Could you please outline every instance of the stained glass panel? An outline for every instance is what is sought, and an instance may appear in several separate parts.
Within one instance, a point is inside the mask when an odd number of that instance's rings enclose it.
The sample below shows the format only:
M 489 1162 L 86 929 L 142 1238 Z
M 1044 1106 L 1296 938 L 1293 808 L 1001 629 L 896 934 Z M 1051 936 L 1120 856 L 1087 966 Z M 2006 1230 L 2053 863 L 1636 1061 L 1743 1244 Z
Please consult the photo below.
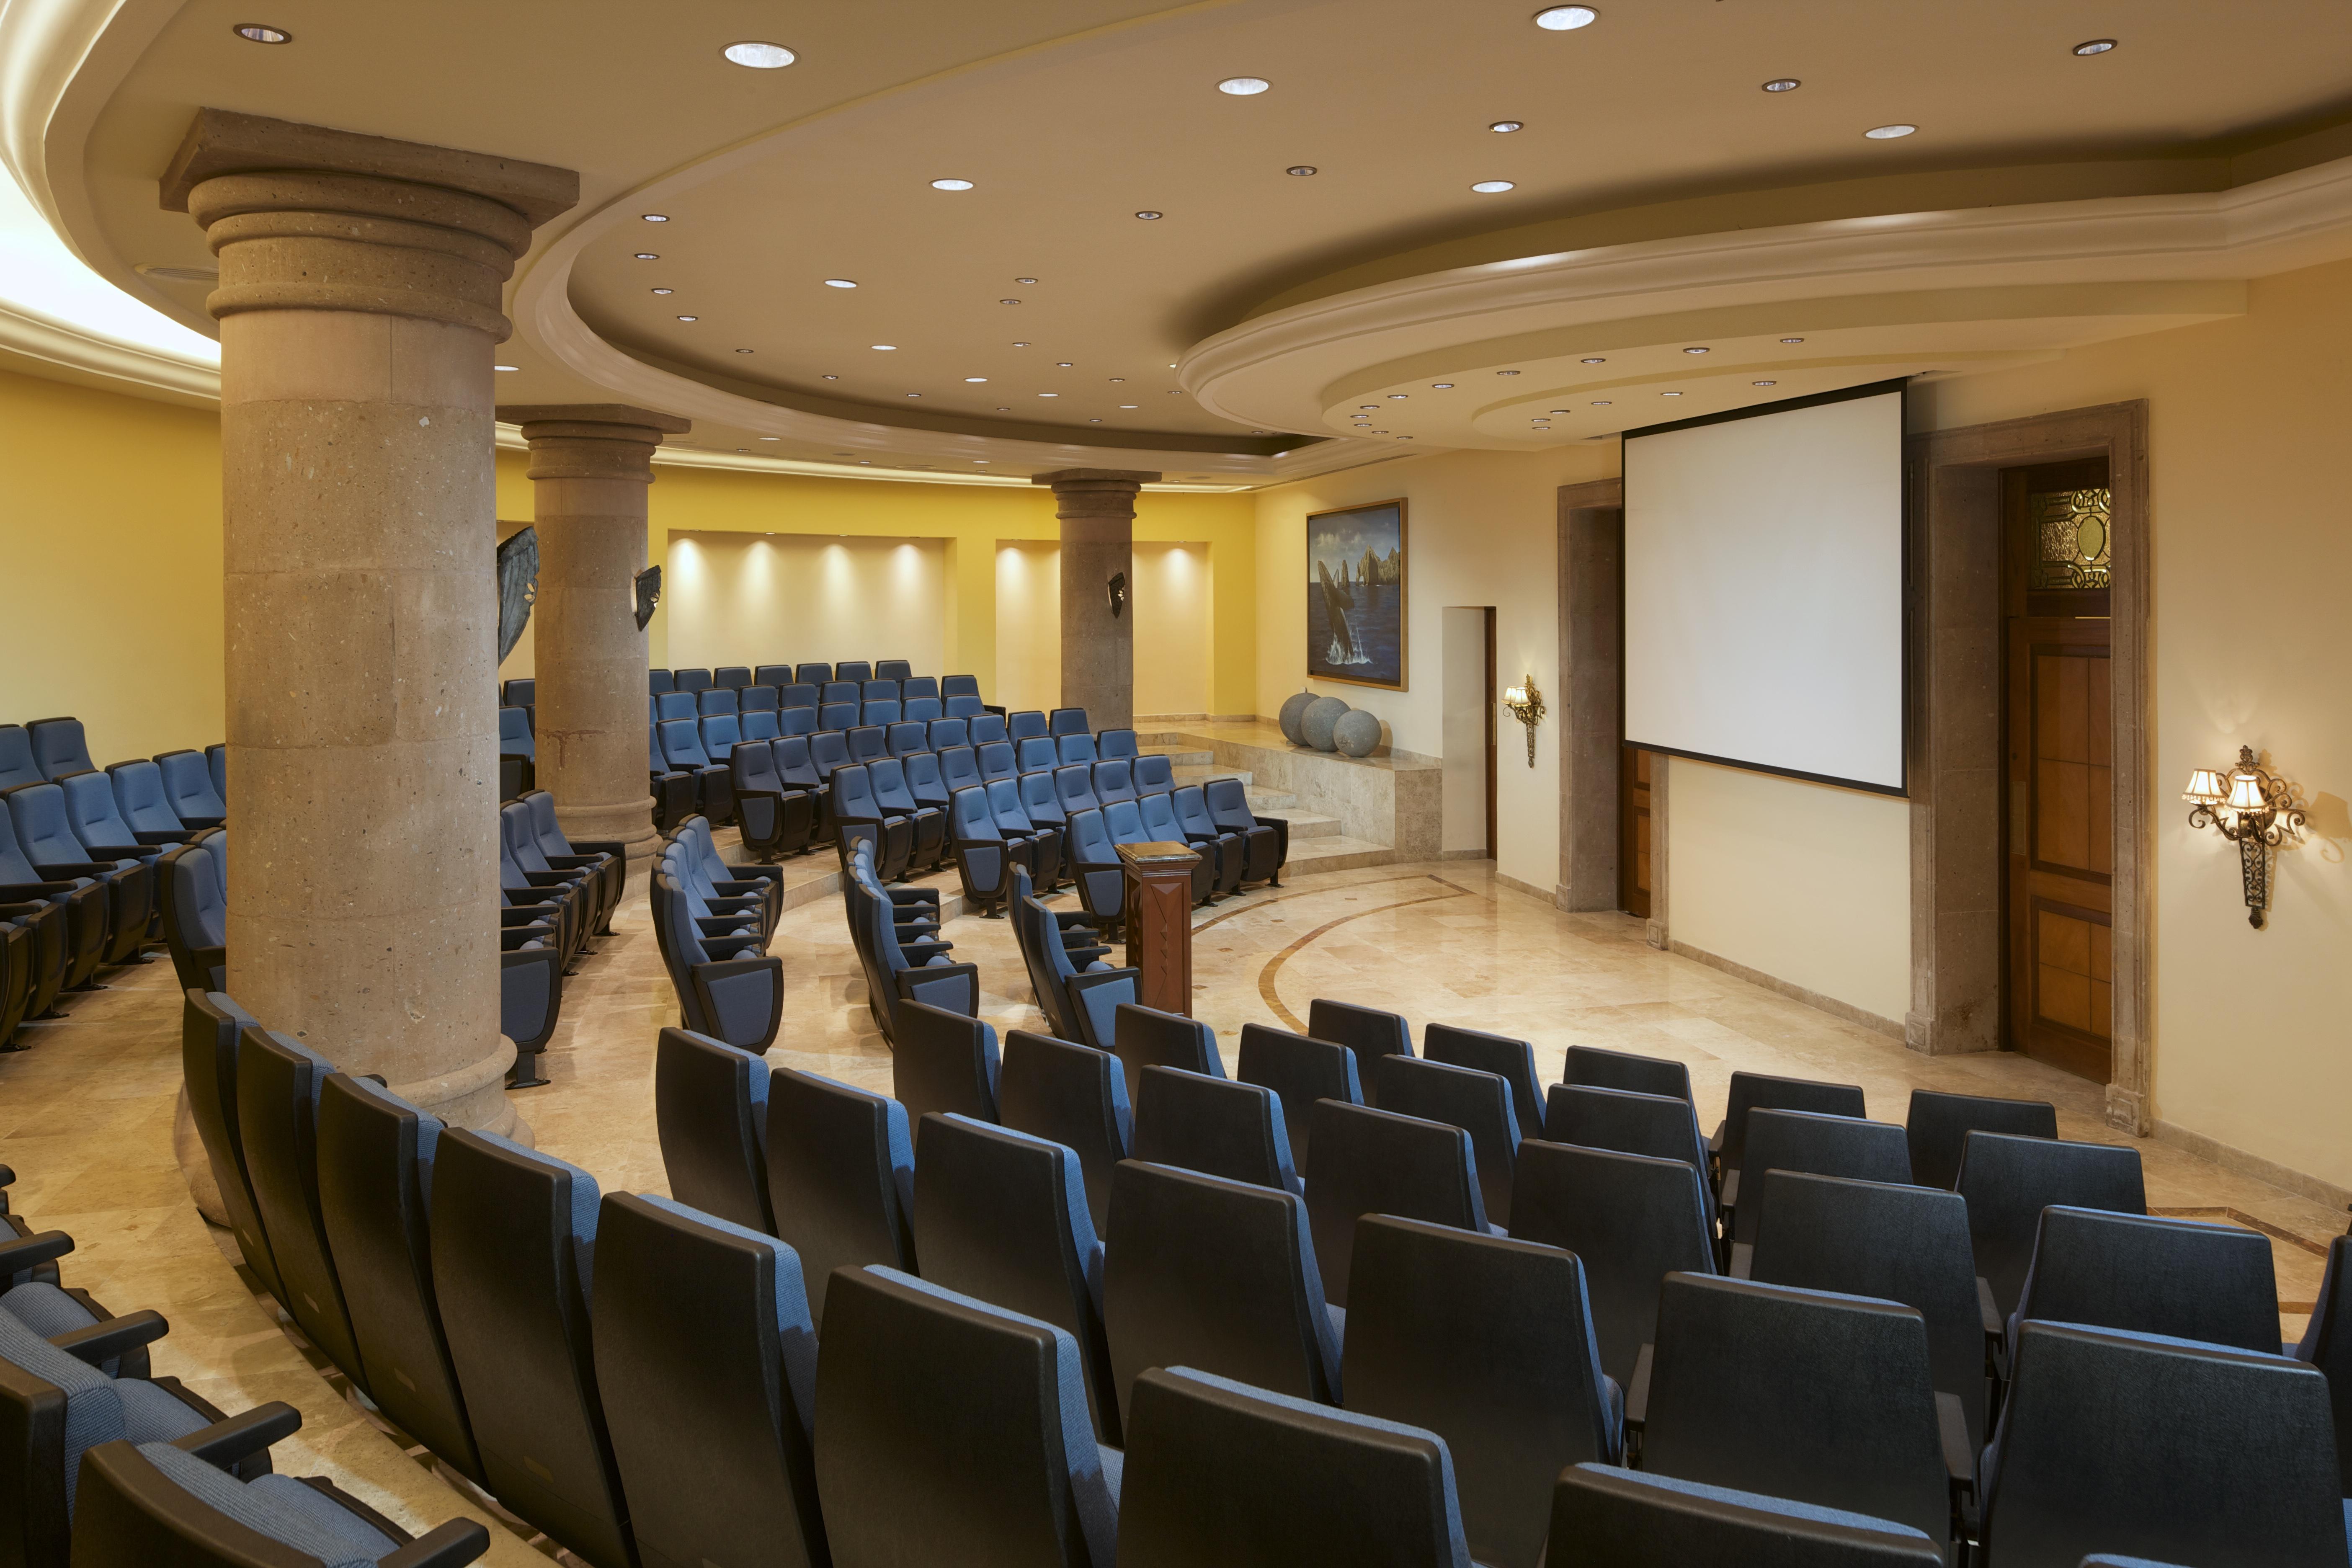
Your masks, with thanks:
M 2037 546 L 2028 584 L 2032 591 L 2108 589 L 2111 576 L 2110 526 L 2112 494 L 2107 488 L 2032 493 L 2026 500 Z

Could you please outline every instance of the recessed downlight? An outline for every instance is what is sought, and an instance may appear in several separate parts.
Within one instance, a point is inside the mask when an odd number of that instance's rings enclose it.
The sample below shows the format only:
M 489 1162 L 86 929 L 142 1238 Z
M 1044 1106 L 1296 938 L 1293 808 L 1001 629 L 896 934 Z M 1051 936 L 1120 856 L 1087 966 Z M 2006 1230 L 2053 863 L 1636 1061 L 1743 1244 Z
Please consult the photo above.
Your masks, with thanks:
M 1370 411 L 1377 411 L 1378 405 L 1375 404 L 1359 405 L 1360 410 Z
M 1702 355 L 1710 352 L 1709 348 L 1702 346 L 1685 347 L 1683 351 L 1685 354 L 1696 355 Z
M 667 287 L 657 287 L 651 289 L 652 293 L 658 296 L 666 296 L 674 293 L 674 289 Z
M 1122 384 L 1126 378 L 1115 376 L 1108 378 L 1110 384 Z
M 1679 397 L 1685 395 L 1678 391 L 1666 391 L 1660 395 L 1664 397 Z
M 919 392 L 910 392 L 904 395 L 907 398 L 919 398 L 923 395 Z
M 1058 397 L 1058 394 L 1052 392 L 1042 392 L 1036 395 L 1042 398 L 1054 398 Z
M 273 26 L 255 23 L 234 25 L 233 30 L 236 36 L 248 41 L 268 45 L 282 45 L 291 41 L 291 33 Z
M 1587 364 L 1595 364 L 1606 363 L 1605 356 L 1586 356 L 1581 359 L 1580 363 Z
M 1885 141 L 1903 138 L 1916 133 L 1918 127 L 1913 124 L 1895 123 L 1873 127 L 1863 133 L 1866 139 Z
M 1012 297 L 1000 298 L 1000 304 L 1007 306 L 1018 306 L 1023 302 L 1019 298 Z
M 1769 387 L 1777 385 L 1777 381 L 1769 379 L 1752 381 L 1751 384 L 1759 387 Z
M 1782 337 L 1780 341 L 1782 344 L 1800 344 L 1806 341 L 1803 337 L 1800 336 Z
M 1139 210 L 1133 215 L 1136 218 L 1148 221 L 1159 220 L 1164 216 L 1160 211 L 1153 210 Z
M 961 192 L 974 189 L 974 182 L 960 178 L 942 178 L 933 180 L 929 183 L 932 188 L 946 192 Z
M 824 286 L 836 289 L 849 289 L 857 288 L 858 284 L 855 280 L 835 278 L 824 279 Z
M 757 438 L 762 441 L 769 442 L 780 441 L 782 437 L 775 436 L 762 436 Z
M 1525 122 L 1514 120 L 1505 120 L 1493 122 L 1488 126 L 1490 132 L 1496 133 L 1510 133 L 1524 129 Z
M 520 370 L 520 366 L 504 364 L 498 364 L 493 366 L 495 371 L 502 373 L 512 373 Z
M 676 319 L 682 322 L 693 322 L 698 320 L 698 316 L 690 314 L 680 314 Z
M 1026 348 L 1033 345 L 1027 342 L 1014 342 L 1011 346 L 1017 348 Z
M 1591 406 L 1612 406 L 1612 400 L 1592 400 Z
M 1400 393 L 1394 394 L 1387 395 L 1388 398 L 1391 400 L 1401 400 L 1406 398 L 1409 395 Z
M 1121 410 L 1137 410 L 1140 405 L 1118 405 Z
M 1540 28 L 1551 31 L 1567 31 L 1581 29 L 1598 20 L 1599 13 L 1592 7 L 1581 5 L 1568 5 L 1549 7 L 1535 14 L 1532 21 Z
M 641 214 L 642 220 L 650 223 L 666 223 L 671 220 L 667 215 L 654 213 Z
M 797 58 L 793 51 L 781 45 L 763 41 L 739 41 L 724 47 L 722 56 L 731 63 L 749 68 L 764 70 L 780 69 L 793 64 Z
M 749 355 L 753 353 L 755 351 L 749 347 L 739 347 L 734 352 L 740 354 Z
M 1433 390 L 1448 390 L 1453 388 L 1455 384 L 1448 383 L 1431 384 Z
M 963 379 L 966 384 L 984 384 L 989 378 L 982 376 L 968 376 Z
M 1469 188 L 1475 193 L 1483 194 L 1500 194 L 1515 189 L 1515 182 L 1500 180 L 1486 180 L 1472 184 Z
M 1217 85 L 1219 92 L 1236 97 L 1255 96 L 1267 91 L 1271 84 L 1266 79 L 1246 76 L 1241 76 L 1223 79 Z
M 1034 277 L 1019 277 L 1014 279 L 1017 285 L 1034 285 L 1039 280 Z
M 1761 84 L 1761 91 L 1776 94 L 1792 91 L 1801 87 L 1801 82 L 1799 79 L 1780 78 L 1769 80 Z
M 1074 362 L 1056 362 L 1056 368 L 1074 368 Z
M 2091 57 L 2112 51 L 2117 47 L 2117 40 L 2111 38 L 2099 38 L 2085 41 L 2072 47 L 2071 53 L 2077 57 Z
M 839 374 L 822 374 L 822 379 L 829 381 L 836 381 L 840 379 Z
M 896 352 L 897 345 L 878 343 L 870 345 L 875 352 Z
M 1522 373 L 1516 369 L 1503 369 L 1496 373 L 1498 376 L 1512 377 L 1518 376 Z
M 1313 165 L 1299 164 L 1290 166 L 1286 169 L 1286 174 L 1290 176 L 1300 177 L 1313 176 L 1318 173 L 1318 167 Z
M 1565 416 L 1570 414 L 1572 410 L 1561 408 L 1548 411 L 1548 416 Z
M 658 260 L 661 257 L 656 253 L 635 253 L 635 258 L 643 261 Z
M 971 459 L 975 465 L 987 466 L 991 464 L 992 460 L 987 459 Z

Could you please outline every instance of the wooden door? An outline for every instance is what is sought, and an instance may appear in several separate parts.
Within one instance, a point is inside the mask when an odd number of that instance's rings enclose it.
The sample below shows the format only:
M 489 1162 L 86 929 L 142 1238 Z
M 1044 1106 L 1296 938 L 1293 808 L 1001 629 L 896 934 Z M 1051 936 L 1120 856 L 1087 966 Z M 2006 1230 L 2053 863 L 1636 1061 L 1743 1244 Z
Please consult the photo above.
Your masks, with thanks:
M 2008 1045 L 2070 1072 L 2104 1084 L 2111 1076 L 2113 770 L 2106 464 L 2099 459 L 2004 473 L 2005 722 L 2008 786 L 2005 802 Z
M 1652 844 L 1651 784 L 1656 759 L 1651 752 L 1621 745 L 1619 888 L 1620 908 L 1637 918 L 1647 920 L 1651 914 Z

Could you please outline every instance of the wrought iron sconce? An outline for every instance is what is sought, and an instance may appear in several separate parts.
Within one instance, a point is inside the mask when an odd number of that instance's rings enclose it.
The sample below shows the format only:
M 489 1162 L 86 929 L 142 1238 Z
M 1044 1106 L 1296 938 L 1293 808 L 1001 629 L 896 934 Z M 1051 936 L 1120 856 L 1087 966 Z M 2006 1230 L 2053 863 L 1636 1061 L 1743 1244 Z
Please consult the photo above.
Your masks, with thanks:
M 2226 773 L 2205 769 L 2194 770 L 2182 798 L 2193 803 L 2189 820 L 2193 828 L 2210 826 L 2240 847 L 2244 900 L 2252 927 L 2263 929 L 2270 899 L 2271 856 L 2277 847 L 2301 842 L 2307 816 L 2294 803 L 2292 785 L 2258 765 L 2252 747 L 2242 747 L 2237 766 Z
M 1537 727 L 1545 716 L 1548 709 L 1530 674 L 1523 677 L 1523 683 L 1507 688 L 1503 695 L 1503 703 L 1526 727 L 1528 767 L 1536 766 Z

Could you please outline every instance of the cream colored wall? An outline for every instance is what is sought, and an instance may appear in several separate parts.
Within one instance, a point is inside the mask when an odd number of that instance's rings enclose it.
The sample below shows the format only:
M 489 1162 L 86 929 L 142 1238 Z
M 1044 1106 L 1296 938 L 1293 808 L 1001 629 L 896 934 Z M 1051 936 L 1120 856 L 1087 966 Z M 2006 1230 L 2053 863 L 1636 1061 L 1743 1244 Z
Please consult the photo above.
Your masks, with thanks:
M 673 667 L 699 668 L 814 660 L 908 658 L 920 675 L 955 674 L 944 668 L 945 552 L 940 540 L 672 531 L 668 536 L 664 594 L 669 610 L 668 651 Z
M 7 632 L 0 659 L 0 723 L 65 714 L 82 719 L 93 760 L 100 763 L 221 742 L 225 738 L 221 493 L 218 421 L 208 413 L 0 371 L 0 446 L 6 479 L 0 507 L 0 578 Z
M 1388 745 L 1435 759 L 1444 754 L 1443 610 L 1448 605 L 1496 605 L 1497 679 L 1507 686 L 1531 670 L 1556 711 L 1538 730 L 1536 765 L 1530 770 L 1516 723 L 1499 744 L 1497 792 L 1501 873 L 1549 893 L 1558 883 L 1559 689 L 1557 489 L 1616 472 L 1615 445 L 1593 444 L 1536 454 L 1455 453 L 1397 461 L 1258 492 L 1257 713 L 1269 716 L 1303 686 L 1379 715 Z M 1305 681 L 1306 566 L 1305 518 L 1312 512 L 1402 497 L 1407 502 L 1407 690 L 1395 691 L 1324 680 Z
M 1060 676 L 1058 544 L 1034 541 L 1005 541 L 999 544 L 996 555 L 996 658 L 994 700 L 1010 710 L 1059 707 Z
M 1668 919 L 1672 939 L 1845 1003 L 1899 1026 L 1910 1005 L 1909 807 L 1907 801 L 1675 758 L 1659 758 L 1654 765 L 1666 770 Z
M 1213 569 L 1209 546 L 1199 542 L 1135 542 L 1131 552 L 1129 615 L 1133 617 L 1134 713 L 1139 718 L 1208 715 L 1215 663 Z M 1058 543 L 1014 540 L 1000 542 L 997 551 L 997 701 L 1011 710 L 1059 706 L 1060 679 Z

